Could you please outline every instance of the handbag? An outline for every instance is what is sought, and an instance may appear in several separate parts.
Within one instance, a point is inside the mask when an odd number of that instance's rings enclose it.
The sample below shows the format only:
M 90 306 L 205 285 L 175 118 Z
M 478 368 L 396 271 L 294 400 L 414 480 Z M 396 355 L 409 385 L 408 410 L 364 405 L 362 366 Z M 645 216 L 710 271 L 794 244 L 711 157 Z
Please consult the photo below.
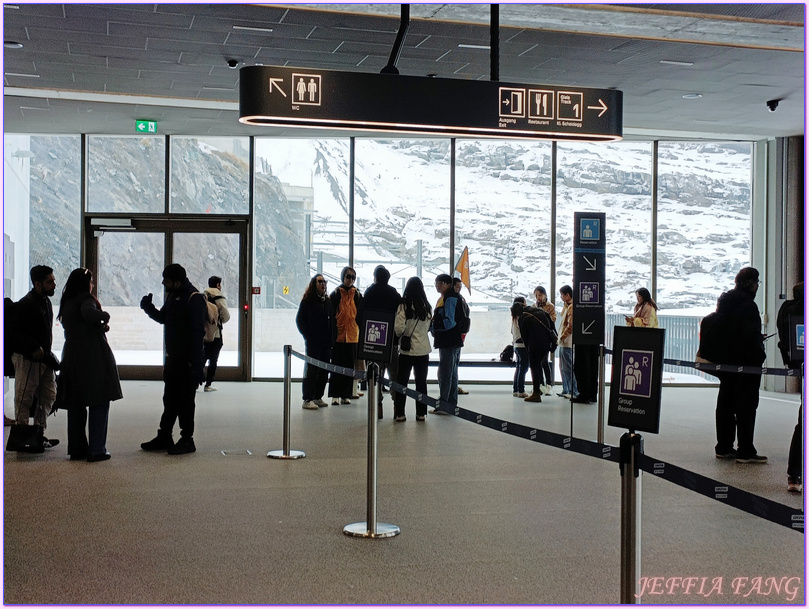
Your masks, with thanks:
M 402 335 L 400 339 L 400 351 L 405 351 L 409 352 L 412 347 L 412 340 L 411 338 L 415 330 L 415 328 L 418 323 L 418 318 L 416 321 L 409 335 Z
M 10 428 L 9 436 L 6 447 L 6 451 L 33 453 L 44 453 L 44 430 L 42 426 L 26 424 L 13 424 Z

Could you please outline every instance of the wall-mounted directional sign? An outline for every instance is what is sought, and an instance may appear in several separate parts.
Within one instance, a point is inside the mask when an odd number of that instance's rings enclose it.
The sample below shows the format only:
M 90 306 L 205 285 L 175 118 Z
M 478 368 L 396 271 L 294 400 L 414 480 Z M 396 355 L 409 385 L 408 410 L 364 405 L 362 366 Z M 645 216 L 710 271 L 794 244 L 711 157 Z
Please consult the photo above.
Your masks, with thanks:
M 312 127 L 478 137 L 547 139 L 589 141 L 614 141 L 622 139 L 623 93 L 616 90 L 563 87 L 470 80 L 432 78 L 385 74 L 343 72 L 314 69 L 261 66 L 251 66 L 240 69 L 240 122 L 255 125 Z
M 573 313 L 573 344 L 604 345 L 605 325 L 604 287 L 605 281 L 605 252 L 606 246 L 605 223 L 605 214 L 593 212 L 575 212 L 574 216 Z

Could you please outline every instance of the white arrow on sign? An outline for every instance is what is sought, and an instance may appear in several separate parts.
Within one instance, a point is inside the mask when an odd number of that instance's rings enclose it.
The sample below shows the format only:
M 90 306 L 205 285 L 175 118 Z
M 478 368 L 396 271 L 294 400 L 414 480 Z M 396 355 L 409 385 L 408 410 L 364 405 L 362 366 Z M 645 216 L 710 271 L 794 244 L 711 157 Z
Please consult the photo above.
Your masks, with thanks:
M 146 124 L 144 123 L 140 123 L 137 125 L 137 129 L 140 131 L 142 131 L 146 129 Z
M 589 266 L 585 268 L 585 270 L 590 271 L 596 271 L 597 269 L 597 260 L 592 261 L 592 262 L 585 257 L 587 256 L 582 256 L 585 261 Z
M 601 110 L 598 116 L 599 117 L 601 117 L 608 109 L 607 105 L 604 103 L 602 99 L 598 99 L 600 106 L 588 106 L 587 109 Z
M 595 320 L 592 320 L 589 325 L 585 328 L 584 323 L 582 323 L 582 334 L 591 334 L 594 332 L 589 331 L 595 322 Z
M 272 93 L 273 87 L 274 85 L 285 98 L 287 95 L 280 86 L 279 83 L 283 83 L 283 78 L 270 78 L 269 81 L 270 81 L 269 88 L 269 92 Z

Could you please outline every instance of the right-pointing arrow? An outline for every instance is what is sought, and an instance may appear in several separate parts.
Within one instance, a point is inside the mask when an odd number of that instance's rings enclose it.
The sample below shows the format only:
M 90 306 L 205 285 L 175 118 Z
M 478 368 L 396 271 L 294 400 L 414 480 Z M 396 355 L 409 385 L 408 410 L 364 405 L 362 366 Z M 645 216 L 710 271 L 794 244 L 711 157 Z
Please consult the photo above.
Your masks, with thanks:
M 598 99 L 600 105 L 596 106 L 588 106 L 587 109 L 601 110 L 597 117 L 601 117 L 608 109 L 607 105 L 604 103 L 602 99 Z
M 588 260 L 586 256 L 582 256 L 585 261 L 589 266 L 585 268 L 585 270 L 592 271 L 596 271 L 597 269 L 597 260 L 592 261 Z
M 594 320 L 590 322 L 590 323 L 585 329 L 585 326 L 583 322 L 582 325 L 582 334 L 591 334 L 594 332 L 589 331 L 591 327 L 595 324 L 595 320 Z

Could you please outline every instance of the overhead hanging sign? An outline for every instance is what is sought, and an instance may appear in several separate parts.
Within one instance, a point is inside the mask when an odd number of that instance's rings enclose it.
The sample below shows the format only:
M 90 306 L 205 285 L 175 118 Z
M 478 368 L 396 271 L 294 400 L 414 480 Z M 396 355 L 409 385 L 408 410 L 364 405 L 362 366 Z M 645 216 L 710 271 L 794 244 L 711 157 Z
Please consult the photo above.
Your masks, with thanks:
M 597 141 L 614 141 L 622 139 L 623 92 L 617 90 L 451 79 L 266 66 L 248 66 L 240 70 L 240 122 L 251 125 L 288 126 L 479 137 Z

